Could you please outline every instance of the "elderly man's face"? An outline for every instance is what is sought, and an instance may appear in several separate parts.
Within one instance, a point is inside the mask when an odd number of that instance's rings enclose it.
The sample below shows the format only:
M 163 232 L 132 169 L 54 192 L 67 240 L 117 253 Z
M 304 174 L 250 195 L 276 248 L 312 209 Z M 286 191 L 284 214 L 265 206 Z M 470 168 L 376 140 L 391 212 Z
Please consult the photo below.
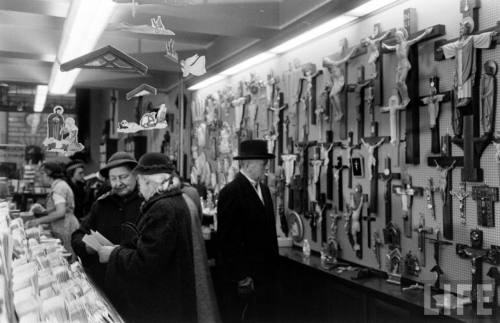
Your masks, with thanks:
M 132 173 L 131 169 L 125 166 L 119 166 L 109 170 L 109 179 L 112 190 L 112 193 L 120 196 L 124 196 L 130 193 L 135 189 L 136 185 L 136 176 Z

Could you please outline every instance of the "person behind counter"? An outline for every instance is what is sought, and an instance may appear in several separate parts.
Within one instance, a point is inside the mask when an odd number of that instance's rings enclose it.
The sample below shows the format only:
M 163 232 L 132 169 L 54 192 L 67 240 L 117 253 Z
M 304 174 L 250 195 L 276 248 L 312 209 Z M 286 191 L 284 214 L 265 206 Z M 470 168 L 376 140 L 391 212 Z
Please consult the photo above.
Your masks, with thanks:
M 74 212 L 77 219 L 81 221 L 82 218 L 88 213 L 89 209 L 88 205 L 89 203 L 88 199 L 88 195 L 85 189 L 85 182 L 84 177 L 85 173 L 83 161 L 79 160 L 73 160 L 66 165 L 66 169 L 67 181 L 73 192 L 75 200 L 75 208 Z
M 50 224 L 51 230 L 56 237 L 60 238 L 67 251 L 72 252 L 71 243 L 71 234 L 78 228 L 79 224 L 74 214 L 74 196 L 72 191 L 67 182 L 63 180 L 65 176 L 63 168 L 59 163 L 53 162 L 45 162 L 40 169 L 41 181 L 45 184 L 50 186 L 49 193 L 46 202 L 46 208 L 36 202 L 30 209 L 36 215 L 41 215 L 41 217 L 27 221 L 26 226 L 31 227 L 37 226 L 41 224 Z
M 119 293 L 114 293 L 114 289 L 106 288 L 104 278 L 107 265 L 99 263 L 99 259 L 96 251 L 87 246 L 82 240 L 85 234 L 89 234 L 91 230 L 98 231 L 105 237 L 114 244 L 119 244 L 123 243 L 126 237 L 122 236 L 122 232 L 121 225 L 127 222 L 135 224 L 139 218 L 140 206 L 144 200 L 139 194 L 136 177 L 132 170 L 138 164 L 133 156 L 124 152 L 117 152 L 110 157 L 107 164 L 99 171 L 99 175 L 109 180 L 112 190 L 102 195 L 96 200 L 92 206 L 89 216 L 82 221 L 80 228 L 73 233 L 71 242 L 76 255 L 81 259 L 86 272 L 94 281 L 107 295 L 120 313 L 126 317 L 127 310 L 124 305 Z
M 260 182 L 264 175 L 268 159 L 272 159 L 275 155 L 267 153 L 267 143 L 263 140 L 248 140 L 240 143 L 239 150 L 239 155 L 233 158 L 240 161 L 240 172 L 236 174 L 235 178 L 220 191 L 217 205 L 219 249 L 220 254 L 217 260 L 217 265 L 222 272 L 222 289 L 221 313 L 225 322 L 275 322 L 277 317 L 275 305 L 277 292 L 276 287 L 278 250 L 273 202 L 269 188 Z
M 180 181 L 174 181 L 175 175 L 173 163 L 162 153 L 147 153 L 141 157 L 134 171 L 138 174 L 139 191 L 146 201 L 141 208 L 141 216 L 137 225 L 137 238 L 126 245 L 103 247 L 99 250 L 100 262 L 107 263 L 106 284 L 111 284 L 119 287 L 128 300 L 127 304 L 135 316 L 128 321 L 135 322 L 197 322 L 197 311 L 190 212 L 180 189 Z

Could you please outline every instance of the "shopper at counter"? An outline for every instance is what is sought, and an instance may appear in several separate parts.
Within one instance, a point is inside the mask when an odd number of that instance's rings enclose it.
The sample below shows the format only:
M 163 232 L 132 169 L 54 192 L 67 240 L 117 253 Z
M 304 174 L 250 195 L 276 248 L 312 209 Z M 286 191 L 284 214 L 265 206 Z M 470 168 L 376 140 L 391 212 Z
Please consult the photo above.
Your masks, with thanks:
M 141 217 L 137 225 L 137 238 L 124 245 L 100 248 L 99 252 L 100 262 L 107 263 L 106 284 L 120 288 L 134 317 L 128 317 L 128 321 L 135 322 L 197 322 L 192 239 L 190 213 L 180 189 L 180 180 L 174 185 L 174 166 L 165 155 L 158 153 L 148 153 L 142 156 L 134 170 L 137 174 L 140 192 L 146 201 L 141 208 Z
M 84 177 L 85 173 L 83 161 L 79 160 L 73 160 L 66 165 L 66 169 L 67 181 L 73 192 L 75 199 L 75 208 L 74 212 L 77 219 L 81 221 L 82 218 L 87 214 L 89 210 L 89 206 L 88 195 L 85 189 L 85 182 Z
M 111 190 L 98 198 L 92 206 L 89 216 L 82 221 L 80 228 L 73 233 L 71 242 L 74 250 L 77 255 L 82 261 L 85 270 L 94 281 L 107 295 L 116 307 L 119 312 L 125 316 L 126 309 L 119 293 L 114 293 L 113 289 L 106 288 L 104 281 L 106 265 L 99 262 L 99 258 L 97 252 L 86 245 L 82 240 L 85 235 L 90 233 L 90 230 L 98 231 L 111 242 L 115 244 L 122 244 L 127 237 L 122 236 L 122 224 L 129 222 L 135 224 L 139 217 L 141 203 L 144 201 L 140 195 L 138 190 L 136 176 L 132 173 L 132 169 L 138 164 L 133 156 L 124 152 L 117 152 L 110 157 L 107 164 L 98 173 L 104 178 L 109 179 Z
M 37 226 L 41 224 L 50 224 L 52 232 L 61 240 L 67 251 L 72 252 L 71 243 L 71 234 L 78 228 L 79 224 L 74 214 L 74 196 L 72 191 L 68 184 L 63 179 L 65 176 L 63 168 L 59 163 L 53 162 L 45 162 L 40 169 L 41 181 L 45 184 L 50 186 L 50 190 L 46 202 L 46 208 L 37 203 L 31 207 L 31 211 L 40 217 L 29 221 L 25 224 L 29 227 Z

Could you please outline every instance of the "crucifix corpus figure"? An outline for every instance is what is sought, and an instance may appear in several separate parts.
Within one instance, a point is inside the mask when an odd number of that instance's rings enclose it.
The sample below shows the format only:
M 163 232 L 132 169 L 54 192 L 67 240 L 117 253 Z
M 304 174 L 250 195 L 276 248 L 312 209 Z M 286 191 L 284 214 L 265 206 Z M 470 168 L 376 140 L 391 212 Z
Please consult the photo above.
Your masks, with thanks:
M 443 201 L 445 201 L 448 187 L 447 178 L 448 172 L 454 168 L 455 166 L 456 161 L 453 161 L 451 165 L 445 168 L 440 166 L 438 162 L 436 160 L 435 162 L 436 166 L 436 170 L 440 173 L 439 184 L 439 190 Z
M 418 36 L 412 39 L 408 40 L 408 33 L 405 28 L 401 28 L 397 30 L 395 34 L 397 42 L 395 45 L 389 45 L 382 43 L 383 47 L 388 50 L 395 50 L 396 55 L 397 59 L 396 76 L 396 86 L 398 91 L 400 95 L 404 106 L 408 104 L 410 100 L 406 84 L 406 80 L 408 73 L 411 68 L 410 60 L 409 62 L 408 57 L 408 53 L 410 46 L 411 46 L 432 32 L 432 27 L 426 29 Z
M 371 145 L 368 143 L 362 138 L 360 139 L 364 147 L 368 149 L 368 160 L 369 170 L 368 177 L 371 181 L 373 174 L 378 171 L 375 168 L 377 164 L 377 161 L 375 156 L 374 155 L 375 150 L 381 145 L 385 142 L 385 138 L 380 139 L 380 140 L 377 144 L 373 145 Z
M 388 112 L 390 119 L 390 133 L 391 139 L 390 141 L 392 145 L 396 145 L 399 140 L 398 127 L 398 111 L 404 110 L 407 104 L 401 104 L 397 95 L 393 95 L 389 98 L 387 107 L 381 107 L 381 112 Z
M 475 27 L 473 18 L 469 16 L 464 18 L 460 24 L 459 34 L 459 38 L 457 41 L 443 45 L 437 51 L 442 51 L 446 59 L 456 57 L 455 86 L 457 89 L 458 100 L 457 108 L 468 106 L 472 99 L 472 85 L 475 72 L 475 66 L 474 49 L 479 48 L 489 48 L 493 37 L 497 35 L 497 31 L 486 32 L 475 35 L 471 35 Z
M 372 35 L 361 40 L 361 44 L 367 47 L 368 55 L 368 63 L 372 69 L 372 74 L 371 72 L 372 78 L 377 77 L 377 65 L 378 59 L 380 55 L 379 45 L 382 40 L 388 36 L 390 32 L 388 31 L 381 34 L 380 28 L 380 24 L 378 23 L 373 26 L 373 31 Z
M 333 103 L 334 107 L 334 121 L 341 121 L 344 115 L 343 108 L 341 105 L 340 94 L 344 88 L 345 84 L 345 78 L 343 69 L 341 65 L 347 62 L 356 51 L 359 47 L 353 47 L 346 56 L 342 57 L 338 60 L 334 60 L 327 57 L 323 58 L 323 64 L 328 70 L 330 74 L 331 89 L 329 94 L 330 98 Z M 347 39 L 344 38 L 340 40 L 339 44 L 342 52 L 347 48 Z

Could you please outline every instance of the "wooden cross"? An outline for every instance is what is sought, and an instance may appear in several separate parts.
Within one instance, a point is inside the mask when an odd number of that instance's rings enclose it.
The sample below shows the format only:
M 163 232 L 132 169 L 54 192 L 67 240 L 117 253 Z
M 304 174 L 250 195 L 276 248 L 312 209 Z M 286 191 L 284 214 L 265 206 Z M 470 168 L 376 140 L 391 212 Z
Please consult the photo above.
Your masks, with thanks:
M 343 204 L 344 199 L 343 194 L 343 181 L 342 170 L 345 169 L 349 169 L 349 166 L 343 165 L 342 158 L 343 157 L 339 156 L 337 158 L 337 163 L 334 167 L 335 169 L 334 173 L 334 177 L 337 182 L 338 208 L 339 211 L 342 212 L 344 211 Z
M 392 172 L 391 167 L 391 160 L 389 156 L 387 156 L 384 165 L 384 169 L 382 173 L 378 173 L 379 178 L 384 181 L 386 186 L 384 195 L 385 213 L 385 224 L 387 225 L 392 222 L 392 198 L 391 183 L 393 179 L 397 179 L 397 180 L 401 179 L 401 174 Z
M 427 239 L 434 245 L 434 254 L 433 256 L 435 261 L 435 265 L 430 271 L 435 273 L 436 275 L 436 280 L 434 284 L 434 289 L 439 291 L 440 289 L 440 278 L 444 273 L 439 264 L 440 253 L 440 249 L 441 245 L 452 245 L 452 243 L 447 241 L 441 240 L 440 237 L 440 231 L 436 230 L 436 239 L 430 238 Z
M 411 45 L 405 49 L 408 51 L 407 60 L 412 67 L 407 73 L 405 80 L 403 72 L 398 75 L 397 85 L 403 94 L 403 104 L 408 100 L 410 101 L 406 107 L 406 133 L 405 137 L 406 143 L 406 164 L 420 164 L 419 119 L 419 71 L 418 58 L 419 56 L 417 44 L 445 34 L 445 29 L 444 25 L 436 25 L 421 31 L 416 31 L 416 11 L 413 7 L 404 10 L 404 30 L 400 30 L 400 35 L 382 41 L 383 47 L 382 53 L 387 53 L 384 47 L 394 48 L 398 41 L 397 38 L 409 34 L 405 41 Z M 404 62 L 402 61 L 397 63 L 404 67 Z M 404 92 L 407 92 L 408 99 L 405 98 Z
M 465 208 L 465 199 L 471 195 L 471 193 L 466 191 L 466 184 L 467 183 L 463 182 L 459 184 L 459 190 L 453 190 L 449 193 L 459 201 L 459 210 L 460 214 L 461 224 L 465 225 L 466 223 Z
M 317 111 L 321 109 L 320 108 L 317 103 L 317 95 L 318 89 L 317 85 L 318 81 L 318 77 L 322 76 L 323 75 L 323 71 L 322 69 L 317 71 L 314 75 L 312 75 L 311 83 L 310 98 L 310 104 L 311 124 L 315 125 L 319 122 L 320 126 L 322 126 L 322 120 L 317 118 L 320 113 L 320 112 Z
M 335 177 L 333 169 L 334 168 L 333 161 L 333 150 L 338 147 L 342 147 L 342 144 L 338 142 L 333 142 L 333 131 L 326 131 L 327 142 L 322 146 L 322 151 L 326 152 L 327 155 L 321 157 L 327 159 L 326 165 L 326 194 L 327 202 L 328 200 L 332 206 L 333 204 L 333 181 Z M 340 211 L 343 211 L 343 208 L 339 208 Z
M 333 119 L 338 123 L 339 135 L 341 140 L 345 140 L 347 138 L 348 120 L 348 110 L 346 107 L 347 101 L 346 80 L 348 79 L 347 70 L 347 64 L 348 60 L 367 52 L 360 49 L 359 45 L 348 49 L 347 44 L 347 39 L 340 39 L 340 52 L 331 55 L 323 58 L 323 67 L 327 68 L 329 72 L 331 85 L 329 97 L 330 97 L 330 102 L 334 108 Z
M 358 183 L 351 194 L 349 206 L 347 207 L 348 211 L 346 213 L 346 225 L 348 237 L 357 257 L 362 259 L 362 231 L 361 220 L 362 216 L 363 202 L 366 201 L 366 196 L 363 192 L 361 185 Z
M 435 204 L 434 199 L 434 193 L 436 190 L 433 183 L 433 178 L 429 176 L 428 182 L 428 186 L 424 188 L 424 194 L 426 202 L 427 209 L 429 210 L 433 219 L 436 220 Z
M 390 143 L 396 147 L 397 157 L 397 166 L 400 166 L 399 155 L 400 155 L 399 150 L 400 144 L 399 123 L 400 125 L 399 118 L 399 112 L 406 109 L 406 104 L 401 104 L 397 95 L 392 95 L 388 101 L 388 106 L 380 108 L 382 113 L 389 113 L 390 138 Z
M 369 85 L 373 84 L 373 80 L 365 80 L 365 70 L 363 65 L 359 65 L 357 69 L 357 83 L 353 84 L 347 84 L 347 91 L 355 93 L 356 104 L 356 108 L 357 132 L 358 130 L 357 137 L 358 139 L 364 137 L 364 121 L 365 99 L 365 88 Z
M 412 204 L 412 200 L 413 196 L 422 196 L 423 192 L 423 188 L 419 187 L 415 187 L 411 185 L 411 177 L 408 175 L 402 177 L 402 186 L 393 186 L 393 192 L 400 196 L 402 200 L 402 213 L 404 224 L 404 233 L 407 238 L 411 238 L 412 234 L 412 214 L 411 210 Z
M 420 106 L 426 107 L 428 112 L 431 132 L 431 151 L 433 154 L 437 154 L 440 152 L 439 135 L 439 124 L 438 120 L 440 112 L 440 104 L 451 101 L 452 91 L 447 91 L 439 94 L 439 78 L 436 76 L 429 78 L 430 95 L 420 98 Z
M 472 187 L 472 198 L 477 201 L 477 217 L 478 225 L 489 227 L 495 227 L 495 218 L 494 203 L 499 201 L 499 196 L 498 198 L 499 191 L 498 187 L 490 187 L 486 185 L 481 185 Z
M 443 201 L 443 237 L 451 241 L 453 238 L 453 228 L 452 197 L 449 191 L 452 186 L 452 175 L 450 170 L 445 174 L 440 174 L 446 176 L 440 180 L 446 182 L 445 189 L 442 193 Z M 437 164 L 442 170 L 448 169 L 452 165 L 455 167 L 463 167 L 464 163 L 464 157 L 451 157 L 451 138 L 448 134 L 442 137 L 442 142 L 441 149 L 442 155 L 438 157 L 428 157 L 427 164 L 430 167 L 435 167 Z
M 377 259 L 378 268 L 381 269 L 381 248 L 383 244 L 378 231 L 375 231 L 373 234 L 373 247 L 372 249 L 375 255 L 376 261 Z
M 471 246 L 457 243 L 456 246 L 456 252 L 459 257 L 467 259 L 471 259 L 472 265 L 471 269 L 472 279 L 472 283 L 471 298 L 474 310 L 477 310 L 477 286 L 482 283 L 483 269 L 483 262 L 487 262 L 493 265 L 498 265 L 500 262 L 500 247 L 493 245 L 488 249 L 483 249 L 483 232 L 477 229 L 473 229 L 470 234 Z
M 414 230 L 418 235 L 418 241 L 417 245 L 421 255 L 420 262 L 420 264 L 424 267 L 425 267 L 426 261 L 426 256 L 425 235 L 428 234 L 432 234 L 433 232 L 433 228 L 425 226 L 425 219 L 423 215 L 422 214 L 420 220 L 419 224 Z
M 493 40 L 500 29 L 500 22 L 494 27 L 473 33 L 474 25 L 478 26 L 478 10 L 480 6 L 479 1 L 475 0 L 466 1 L 462 0 L 459 4 L 463 19 L 460 25 L 460 38 L 448 41 L 442 40 L 435 42 L 435 60 L 456 57 L 457 63 L 457 90 L 458 102 L 457 106 L 458 112 L 463 117 L 463 122 L 460 120 L 461 125 L 463 124 L 463 139 L 460 135 L 462 129 L 457 129 L 453 142 L 464 150 L 464 167 L 462 171 L 462 182 L 483 182 L 483 171 L 480 167 L 480 159 L 484 149 L 491 143 L 493 129 L 490 129 L 480 136 L 479 118 L 480 94 L 480 68 L 474 73 L 474 66 L 481 66 L 481 51 L 476 50 L 480 48 L 486 49 L 495 44 Z

